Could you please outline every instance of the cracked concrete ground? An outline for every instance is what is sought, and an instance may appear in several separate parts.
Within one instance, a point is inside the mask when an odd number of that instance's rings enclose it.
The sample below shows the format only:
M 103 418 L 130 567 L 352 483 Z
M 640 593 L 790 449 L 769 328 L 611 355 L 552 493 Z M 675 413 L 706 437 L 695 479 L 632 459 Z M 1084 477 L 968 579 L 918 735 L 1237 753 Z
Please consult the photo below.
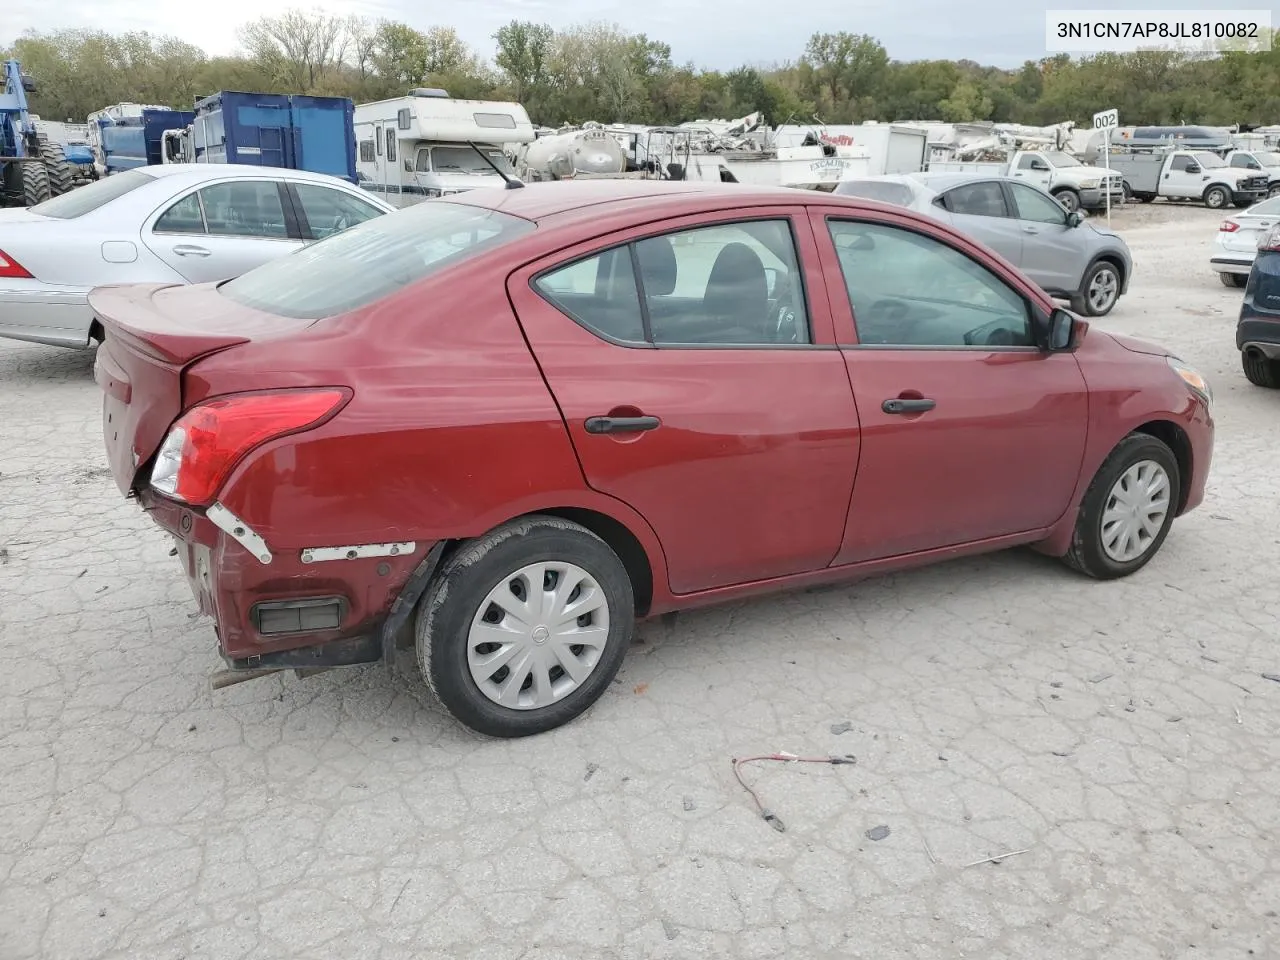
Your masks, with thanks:
M 1280 937 L 1280 681 L 1276 637 L 1279 546 L 1280 397 L 1245 383 L 1232 339 L 1239 294 L 1207 271 L 1208 242 L 1220 214 L 1157 205 L 1117 216 L 1138 264 L 1131 292 L 1101 326 L 1168 343 L 1208 375 L 1216 392 L 1218 446 L 1205 506 L 1177 522 L 1159 558 L 1128 581 L 1095 584 L 1033 553 L 1007 553 L 853 585 L 727 606 L 644 626 L 615 686 L 587 716 L 554 733 L 516 742 L 481 741 L 447 720 L 404 655 L 394 682 L 382 668 L 256 681 L 211 694 L 205 677 L 219 665 L 209 624 L 199 620 L 165 536 L 117 493 L 106 473 L 90 354 L 0 342 L 0 958 L 56 960 L 398 960 L 438 958 L 992 958 L 1236 958 L 1272 956 Z M 730 771 L 730 757 L 777 751 L 856 754 L 856 766 L 753 764 L 743 773 L 789 828 L 780 834 L 761 821 Z M 965 865 L 1020 850 L 1002 862 Z

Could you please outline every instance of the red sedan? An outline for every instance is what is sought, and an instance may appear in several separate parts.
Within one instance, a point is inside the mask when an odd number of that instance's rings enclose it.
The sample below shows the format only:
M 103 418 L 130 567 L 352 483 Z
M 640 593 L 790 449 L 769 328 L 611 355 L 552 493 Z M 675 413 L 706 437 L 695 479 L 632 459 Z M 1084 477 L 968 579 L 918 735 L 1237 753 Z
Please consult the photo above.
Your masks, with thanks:
M 490 736 L 524 736 L 566 723 L 598 699 L 618 670 L 638 618 L 763 592 L 859 577 L 1027 543 L 1098 579 L 1128 575 L 1152 559 L 1176 517 L 1201 503 L 1212 452 L 1211 394 L 1202 376 L 1161 348 L 1099 331 L 1064 311 L 999 256 L 937 222 L 894 207 L 821 193 L 601 180 L 468 192 L 376 219 L 219 285 L 102 287 L 93 294 L 106 447 L 117 483 L 173 535 L 201 609 L 212 617 L 231 681 L 281 669 L 323 668 L 377 661 L 411 638 L 428 683 L 461 722 Z

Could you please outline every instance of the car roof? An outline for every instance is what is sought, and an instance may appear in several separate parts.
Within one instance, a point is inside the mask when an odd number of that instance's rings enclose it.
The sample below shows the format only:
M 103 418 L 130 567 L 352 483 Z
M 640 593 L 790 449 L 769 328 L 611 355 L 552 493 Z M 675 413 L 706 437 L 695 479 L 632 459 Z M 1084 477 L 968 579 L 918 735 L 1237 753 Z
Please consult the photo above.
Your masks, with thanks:
M 638 206 L 663 209 L 685 205 L 700 209 L 713 207 L 729 202 L 742 205 L 803 204 L 818 200 L 842 202 L 854 199 L 825 193 L 781 187 L 771 188 L 736 184 L 628 179 L 590 179 L 532 183 L 517 189 L 481 188 L 450 196 L 447 201 L 489 208 L 536 222 L 553 218 L 574 218 L 588 208 Z
M 223 179 L 229 176 L 249 176 L 268 179 L 287 179 L 305 182 L 330 183 L 336 180 L 350 184 L 346 181 L 330 175 L 295 169 L 247 164 L 226 164 L 192 163 L 188 164 L 162 164 L 133 168 L 140 172 L 157 179 L 178 177 L 189 183 L 196 183 L 208 180 Z
M 988 181 L 1007 181 L 1016 182 L 1014 179 L 1000 174 L 975 172 L 924 172 L 910 175 L 910 177 L 938 192 L 963 184 Z

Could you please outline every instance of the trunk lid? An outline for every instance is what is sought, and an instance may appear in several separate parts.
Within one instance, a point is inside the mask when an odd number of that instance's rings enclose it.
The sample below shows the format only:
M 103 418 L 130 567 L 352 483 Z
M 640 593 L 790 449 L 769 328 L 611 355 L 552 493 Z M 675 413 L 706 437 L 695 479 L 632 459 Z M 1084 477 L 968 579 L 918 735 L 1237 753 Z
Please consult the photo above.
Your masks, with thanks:
M 184 411 L 182 373 L 197 361 L 212 354 L 249 343 L 252 339 L 287 334 L 311 325 L 314 321 L 281 318 L 232 303 L 217 292 L 215 283 L 192 287 L 156 284 L 134 284 L 96 288 L 89 296 L 90 307 L 105 332 L 95 360 L 94 377 L 104 393 L 103 422 L 104 438 L 112 474 L 122 494 L 133 490 L 139 470 L 155 453 L 173 421 Z

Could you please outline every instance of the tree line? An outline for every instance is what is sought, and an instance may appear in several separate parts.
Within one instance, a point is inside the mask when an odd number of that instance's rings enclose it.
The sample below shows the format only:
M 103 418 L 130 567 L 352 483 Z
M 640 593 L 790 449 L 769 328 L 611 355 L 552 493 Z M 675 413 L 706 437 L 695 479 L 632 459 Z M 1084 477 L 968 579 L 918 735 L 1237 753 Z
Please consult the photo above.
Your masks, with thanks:
M 1280 39 L 1273 51 L 1196 56 L 1167 52 L 1048 57 L 1009 71 L 964 60 L 895 61 L 876 38 L 850 32 L 814 33 L 797 59 L 765 69 L 746 65 L 723 72 L 674 62 L 669 44 L 598 21 L 563 29 L 515 20 L 496 31 L 490 57 L 470 47 L 447 25 L 421 30 L 400 22 L 296 10 L 245 24 L 239 32 L 240 54 L 214 57 L 184 40 L 141 32 L 113 35 L 102 31 L 72 30 L 24 34 L 7 50 L 38 83 L 31 109 L 47 119 L 84 120 L 87 114 L 112 103 L 129 101 L 187 108 L 199 97 L 224 89 L 347 96 L 357 103 L 402 95 L 412 86 L 442 87 L 455 97 L 517 100 L 525 105 L 535 123 L 553 126 L 590 120 L 660 124 L 762 111 L 768 123 L 921 120 L 1014 122 L 1039 125 L 1068 120 L 1086 124 L 1095 111 L 1116 107 L 1124 124 L 1280 124 Z

